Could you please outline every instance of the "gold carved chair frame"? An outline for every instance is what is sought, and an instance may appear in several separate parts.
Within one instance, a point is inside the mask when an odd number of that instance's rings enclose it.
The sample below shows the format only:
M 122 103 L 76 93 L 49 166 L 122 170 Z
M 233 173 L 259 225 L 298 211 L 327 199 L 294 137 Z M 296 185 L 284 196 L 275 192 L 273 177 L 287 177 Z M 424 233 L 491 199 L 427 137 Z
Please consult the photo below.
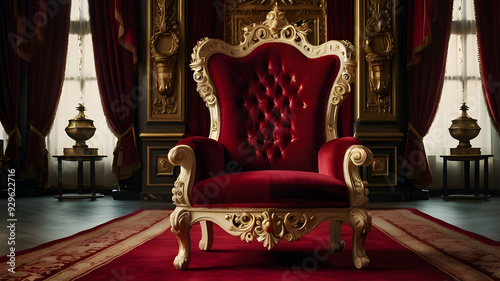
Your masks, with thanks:
M 255 240 L 262 243 L 264 247 L 270 250 L 283 238 L 289 242 L 297 240 L 302 236 L 310 232 L 323 221 L 330 221 L 330 245 L 335 252 L 345 248 L 340 236 L 342 223 L 347 223 L 352 229 L 352 255 L 355 268 L 362 269 L 368 265 L 369 259 L 364 250 L 364 241 L 371 228 L 371 218 L 365 207 L 368 193 L 367 183 L 360 178 L 359 167 L 369 165 L 373 157 L 369 149 L 361 145 L 353 145 L 347 151 L 343 160 L 343 171 L 349 195 L 349 208 L 308 208 L 304 209 L 266 208 L 216 208 L 194 207 L 190 204 L 195 177 L 196 160 L 194 151 L 188 145 L 178 145 L 169 151 L 168 160 L 174 165 L 180 166 L 180 173 L 172 191 L 176 207 L 171 217 L 171 228 L 179 243 L 179 251 L 173 263 L 176 268 L 185 269 L 189 266 L 191 246 L 190 230 L 192 225 L 199 222 L 202 229 L 202 238 L 198 245 L 203 252 L 211 249 L 213 238 L 213 222 L 230 234 L 239 237 L 244 241 L 249 242 Z M 198 85 L 198 92 L 210 111 L 211 127 L 209 138 L 218 140 L 220 131 L 220 112 L 217 95 L 206 65 L 211 54 L 220 53 L 237 58 L 244 57 L 261 45 L 271 42 L 277 42 L 294 46 L 310 59 L 329 54 L 337 55 L 340 59 L 340 69 L 330 93 L 326 116 L 327 120 L 325 128 L 327 141 L 337 138 L 337 110 L 351 90 L 351 85 L 354 81 L 356 70 L 355 52 L 351 43 L 344 41 L 329 41 L 320 45 L 313 45 L 308 42 L 305 32 L 296 26 L 289 24 L 282 13 L 276 7 L 268 14 L 263 24 L 254 24 L 244 28 L 244 41 L 238 45 L 231 45 L 221 40 L 204 38 L 194 47 L 190 66 L 194 72 L 193 76 Z

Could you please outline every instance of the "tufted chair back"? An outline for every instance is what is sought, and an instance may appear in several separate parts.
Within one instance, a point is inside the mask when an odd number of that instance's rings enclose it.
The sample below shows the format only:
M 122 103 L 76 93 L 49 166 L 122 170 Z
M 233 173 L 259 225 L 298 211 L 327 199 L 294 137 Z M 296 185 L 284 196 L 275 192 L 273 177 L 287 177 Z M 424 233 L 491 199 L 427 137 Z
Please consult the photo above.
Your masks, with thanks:
M 317 171 L 317 153 L 326 140 L 325 128 L 328 99 L 331 90 L 339 72 L 340 62 L 336 55 L 328 55 L 312 59 L 306 56 L 294 46 L 288 44 L 271 42 L 259 46 L 246 56 L 238 58 L 218 53 L 211 56 L 207 64 L 209 73 L 217 94 L 220 111 L 220 129 L 219 142 L 223 144 L 227 160 L 234 160 L 245 170 L 258 170 L 267 169 Z
M 254 24 L 245 28 L 244 41 L 238 45 L 231 45 L 221 40 L 204 38 L 194 48 L 190 66 L 194 72 L 193 77 L 198 86 L 197 90 L 206 103 L 210 111 L 211 123 L 211 130 L 209 138 L 216 140 L 223 146 L 226 163 L 231 167 L 237 166 L 239 170 L 247 171 L 264 170 L 293 170 L 318 172 L 318 152 L 324 143 L 337 137 L 337 113 L 355 77 L 354 47 L 347 41 L 329 41 L 321 45 L 311 45 L 306 38 L 306 31 L 288 23 L 285 17 L 275 8 L 262 24 Z

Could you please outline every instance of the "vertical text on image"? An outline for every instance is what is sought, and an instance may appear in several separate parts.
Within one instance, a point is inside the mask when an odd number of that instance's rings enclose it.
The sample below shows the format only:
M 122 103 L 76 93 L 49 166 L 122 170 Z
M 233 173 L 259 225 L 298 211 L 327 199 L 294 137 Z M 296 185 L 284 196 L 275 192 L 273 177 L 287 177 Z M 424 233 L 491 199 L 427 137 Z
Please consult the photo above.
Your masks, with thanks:
M 15 274 L 16 262 L 15 240 L 16 238 L 16 224 L 17 220 L 15 210 L 16 212 L 16 201 L 15 197 L 16 187 L 15 175 L 16 173 L 15 169 L 9 169 L 7 179 L 8 187 L 7 191 L 8 195 L 7 204 L 7 211 L 8 215 L 7 222 L 7 228 L 9 231 L 9 235 L 7 241 L 9 247 L 9 251 L 7 263 L 9 266 L 8 271 Z

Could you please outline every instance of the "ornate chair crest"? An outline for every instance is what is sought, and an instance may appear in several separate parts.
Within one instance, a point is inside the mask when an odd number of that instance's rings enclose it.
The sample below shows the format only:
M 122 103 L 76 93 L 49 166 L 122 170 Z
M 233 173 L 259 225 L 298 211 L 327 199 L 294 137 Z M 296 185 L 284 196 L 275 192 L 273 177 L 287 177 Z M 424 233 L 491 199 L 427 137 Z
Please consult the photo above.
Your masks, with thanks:
M 209 250 L 212 245 L 212 224 L 216 223 L 227 232 L 249 242 L 255 239 L 270 250 L 283 238 L 291 242 L 314 229 L 320 222 L 331 220 L 330 242 L 333 250 L 342 250 L 344 243 L 339 236 L 342 223 L 348 223 L 353 230 L 353 260 L 356 268 L 364 268 L 370 263 L 362 245 L 371 227 L 371 219 L 365 208 L 368 192 L 367 183 L 360 179 L 359 166 L 367 166 L 372 160 L 372 153 L 352 137 L 336 138 L 337 112 L 353 82 L 356 65 L 353 46 L 348 41 L 329 41 L 316 47 L 306 40 L 304 28 L 290 24 L 277 6 L 267 15 L 266 21 L 245 28 L 244 41 L 238 45 L 230 45 L 221 40 L 204 38 L 194 47 L 191 65 L 199 93 L 209 109 L 211 118 L 211 131 L 209 137 L 189 137 L 181 141 L 168 153 L 171 164 L 181 166 L 181 171 L 173 189 L 173 200 L 177 207 L 171 217 L 172 229 L 179 242 L 179 252 L 174 262 L 176 269 L 188 268 L 190 256 L 190 227 L 200 221 L 202 228 L 201 250 Z

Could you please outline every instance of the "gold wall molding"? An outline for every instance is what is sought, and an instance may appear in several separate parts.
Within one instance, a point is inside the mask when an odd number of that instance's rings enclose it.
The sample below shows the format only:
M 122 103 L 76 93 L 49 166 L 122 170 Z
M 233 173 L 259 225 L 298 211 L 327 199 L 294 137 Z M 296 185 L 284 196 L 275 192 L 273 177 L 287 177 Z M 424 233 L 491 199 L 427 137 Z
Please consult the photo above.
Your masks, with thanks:
M 396 35 L 396 23 L 397 19 L 396 14 L 397 0 L 356 0 L 356 27 L 355 42 L 357 54 L 358 70 L 356 85 L 356 108 L 355 117 L 357 122 L 370 121 L 397 121 L 397 94 L 396 85 L 399 78 L 397 67 L 397 50 L 394 43 Z
M 392 99 L 389 94 L 389 90 L 391 81 L 391 62 L 394 52 L 394 39 L 390 32 L 391 28 L 391 15 L 388 6 L 388 0 L 383 1 L 371 0 L 368 7 L 369 16 L 366 21 L 365 34 L 365 57 L 368 63 L 368 78 L 370 90 L 375 95 L 369 98 L 367 106 L 370 113 L 390 113 L 391 109 Z
M 404 197 L 404 194 L 396 189 L 401 182 L 398 174 L 400 170 L 399 155 L 402 151 L 404 135 L 401 131 L 399 122 L 400 111 L 399 104 L 403 94 L 400 76 L 401 68 L 399 51 L 398 44 L 398 28 L 399 14 L 406 4 L 398 0 L 355 0 L 355 42 L 357 58 L 357 66 L 355 104 L 355 137 L 362 141 L 373 153 L 374 160 L 370 166 L 364 168 L 363 179 L 369 182 L 371 188 L 370 192 L 376 196 L 387 196 L 392 199 L 395 195 Z
M 148 121 L 183 121 L 184 119 L 184 68 L 184 34 L 183 25 L 184 1 L 178 0 L 155 0 L 149 2 L 150 27 L 149 28 L 149 56 L 148 71 L 150 72 L 148 76 L 150 89 L 148 99 Z
M 224 14 L 225 28 L 225 41 L 231 44 L 236 45 L 244 40 L 244 33 L 243 28 L 257 22 L 263 22 L 266 18 L 267 13 L 277 4 L 280 10 L 285 12 L 286 16 L 290 23 L 299 25 L 310 31 L 307 37 L 308 41 L 316 45 L 322 44 L 327 41 L 326 26 L 326 0 L 249 0 L 245 1 L 225 0 L 224 3 L 225 16 Z

